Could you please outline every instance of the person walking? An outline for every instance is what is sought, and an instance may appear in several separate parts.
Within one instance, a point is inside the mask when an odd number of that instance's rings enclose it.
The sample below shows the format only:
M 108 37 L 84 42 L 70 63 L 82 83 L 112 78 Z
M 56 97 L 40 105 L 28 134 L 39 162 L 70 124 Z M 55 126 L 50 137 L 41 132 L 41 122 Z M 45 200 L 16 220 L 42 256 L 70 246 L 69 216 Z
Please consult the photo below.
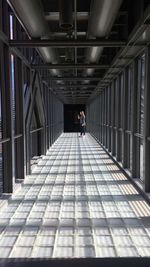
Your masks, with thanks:
M 85 136 L 85 128 L 86 124 L 84 111 L 82 111 L 80 112 L 80 116 L 78 116 L 78 117 L 80 121 L 80 134 L 81 138 L 83 136 Z

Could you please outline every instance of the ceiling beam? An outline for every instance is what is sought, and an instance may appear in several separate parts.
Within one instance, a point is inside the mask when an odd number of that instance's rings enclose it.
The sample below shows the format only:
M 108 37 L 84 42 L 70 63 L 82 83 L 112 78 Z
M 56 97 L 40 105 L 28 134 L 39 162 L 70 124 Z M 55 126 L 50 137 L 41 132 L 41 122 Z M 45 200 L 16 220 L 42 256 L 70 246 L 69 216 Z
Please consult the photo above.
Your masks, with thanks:
M 124 47 L 128 44 L 124 41 L 119 40 L 117 41 L 102 39 L 103 38 L 96 40 L 52 40 L 47 39 L 41 40 L 42 39 L 18 40 L 11 40 L 9 41 L 9 45 L 12 47 L 53 47 L 57 48 L 76 47 L 92 47 L 96 46 L 109 47 Z
M 47 76 L 43 76 L 43 79 L 49 79 L 49 81 L 85 81 L 83 80 L 92 81 L 98 81 L 102 79 L 102 77 L 55 77 Z
M 45 19 L 48 21 L 57 21 L 58 23 L 59 19 L 59 12 L 45 12 Z M 78 10 L 77 15 L 77 20 L 80 20 L 84 21 L 88 20 L 89 16 L 89 13 L 87 12 L 79 12 Z M 73 11 L 73 20 L 75 16 L 75 15 Z
M 59 90 L 57 90 L 58 93 L 62 95 L 69 94 L 80 94 L 85 95 L 90 94 L 94 91 L 81 92 L 83 91 L 63 91 L 63 92 Z
M 84 84 L 80 85 L 81 84 L 73 85 L 67 85 L 69 84 L 65 85 L 58 84 L 56 85 L 52 85 L 53 88 L 61 88 L 59 89 L 68 88 L 93 88 L 97 87 L 97 85 L 93 85 L 89 84 L 88 86 L 88 84 L 82 85 Z
M 48 64 L 32 64 L 31 67 L 33 69 L 63 69 L 61 70 L 66 69 L 72 69 L 76 68 L 81 69 L 92 68 L 97 69 L 101 69 L 105 70 L 106 69 L 110 69 L 110 65 L 98 64 L 52 64 L 46 63 Z M 122 66 L 116 66 L 112 68 L 118 69 L 122 68 L 120 67 Z

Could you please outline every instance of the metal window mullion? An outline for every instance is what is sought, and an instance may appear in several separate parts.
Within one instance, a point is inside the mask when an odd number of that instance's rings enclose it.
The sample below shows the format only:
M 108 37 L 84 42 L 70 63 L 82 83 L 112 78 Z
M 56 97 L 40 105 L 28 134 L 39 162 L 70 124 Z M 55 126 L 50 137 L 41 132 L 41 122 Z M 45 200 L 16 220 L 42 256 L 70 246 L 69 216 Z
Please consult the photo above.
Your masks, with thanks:
M 145 81 L 144 100 L 144 122 L 143 141 L 143 170 L 144 188 L 145 192 L 150 192 L 150 143 L 147 138 L 149 135 L 150 137 L 150 46 L 148 46 L 146 50 L 145 61 L 146 59 L 145 68 L 146 71 L 145 76 Z
M 141 59 L 138 59 L 137 64 L 138 62 L 138 78 L 137 93 L 137 112 L 136 127 L 136 132 L 140 134 L 140 118 L 141 120 L 140 116 L 140 112 L 141 98 L 140 100 L 141 96 L 141 70 L 142 72 L 141 63 Z
M 106 148 L 106 135 L 107 137 L 106 132 L 106 87 L 104 90 L 104 125 L 105 123 L 104 130 L 104 145 Z
M 97 96 L 97 105 L 96 110 L 97 116 L 96 114 L 97 119 L 96 117 L 97 123 L 97 138 L 99 141 L 99 126 L 98 122 L 99 112 L 99 100 Z
M 16 140 L 15 147 L 15 159 L 16 157 L 15 164 L 15 168 L 16 178 L 19 179 L 23 179 L 25 178 L 24 167 L 24 123 L 25 119 L 24 114 L 24 106 L 23 83 L 23 67 L 22 62 L 19 58 L 15 58 L 15 89 L 16 107 L 15 105 L 16 111 L 15 109 L 16 115 L 16 133 L 19 134 L 21 133 L 23 138 Z
M 106 106 L 106 119 L 105 124 L 108 125 L 108 88 L 106 87 L 105 91 L 106 89 L 106 100 L 105 98 Z M 107 126 L 105 131 L 106 135 L 106 143 L 105 147 L 108 148 L 108 128 Z
M 109 87 L 107 87 L 107 150 L 109 146 L 109 126 L 108 128 L 109 122 Z
M 111 128 L 110 130 L 111 122 L 111 85 L 109 85 L 108 88 L 108 150 L 110 153 L 111 149 Z
M 134 134 L 136 132 L 137 124 L 137 99 L 138 75 L 138 59 L 136 58 L 133 63 L 133 81 L 131 93 L 131 153 L 132 156 L 131 161 L 131 170 L 132 178 L 136 178 L 138 176 L 139 162 L 139 157 L 137 149 L 137 139 Z
M 118 75 L 117 80 L 116 95 L 116 157 L 117 161 L 120 161 L 120 145 L 119 138 L 120 140 L 119 135 L 120 135 L 119 130 L 119 125 L 120 127 L 119 121 L 120 111 L 119 106 L 120 108 L 120 102 L 119 104 L 120 100 L 120 78 Z
M 104 125 L 104 92 L 103 90 L 102 97 L 102 125 L 103 129 L 102 134 L 102 142 L 104 146 L 104 136 L 105 132 Z
M 9 47 L 0 41 L 1 59 L 0 73 L 1 79 L 0 81 L 2 90 L 2 111 L 3 127 L 2 131 L 3 135 L 3 139 L 8 138 L 10 138 L 10 142 L 3 144 L 3 172 L 4 176 L 3 183 L 3 189 L 4 193 L 12 193 L 13 188 L 12 181 L 13 174 L 12 171 L 12 119 L 11 100 L 11 96 L 10 75 L 10 56 Z
M 47 94 L 46 101 L 46 125 L 47 125 L 45 129 L 46 139 L 46 150 L 49 149 L 49 127 L 47 127 L 49 123 L 49 114 L 48 110 L 49 102 L 49 89 L 46 85 Z
M 111 150 L 112 156 L 115 156 L 115 135 L 114 128 L 115 112 L 115 99 L 114 95 L 115 87 L 115 81 L 112 82 L 111 93 L 111 128 L 112 126 L 111 131 Z
M 31 117 L 34 109 L 36 93 L 37 93 L 37 88 L 36 86 L 32 86 L 31 99 L 30 107 L 28 113 L 26 117 L 27 118 L 26 121 L 25 129 L 26 133 L 26 171 L 28 175 L 31 173 L 31 166 L 30 162 L 31 156 L 31 143 L 32 139 L 31 141 L 30 131 Z M 37 74 L 33 73 L 32 74 L 32 79 L 34 83 L 35 81 L 34 82 L 35 76 Z
M 102 139 L 102 133 L 101 120 L 101 112 L 102 114 L 101 109 L 102 109 L 101 102 L 101 92 L 99 95 L 99 106 L 100 104 L 99 111 L 100 115 L 99 116 L 99 123 L 100 127 L 99 125 L 100 129 L 100 135 L 99 133 L 100 139 L 99 138 L 101 144 Z
M 99 129 L 99 143 L 100 141 L 101 136 L 100 129 L 100 95 L 99 93 L 98 100 L 98 110 L 99 118 L 98 116 Z
M 128 108 L 130 107 L 127 105 L 128 95 L 128 85 L 129 87 L 128 80 L 128 68 L 125 68 L 124 73 L 124 80 L 123 93 L 122 95 L 123 99 L 122 104 L 123 102 L 122 109 L 122 130 L 123 128 L 122 135 L 122 150 L 123 148 L 122 155 L 122 160 L 123 168 L 127 168 L 127 159 L 128 155 L 127 146 L 127 135 L 125 131 L 126 131 L 127 127 L 127 117 L 129 112 Z
M 49 106 L 48 110 L 49 114 L 49 144 L 51 147 L 51 91 L 49 91 Z

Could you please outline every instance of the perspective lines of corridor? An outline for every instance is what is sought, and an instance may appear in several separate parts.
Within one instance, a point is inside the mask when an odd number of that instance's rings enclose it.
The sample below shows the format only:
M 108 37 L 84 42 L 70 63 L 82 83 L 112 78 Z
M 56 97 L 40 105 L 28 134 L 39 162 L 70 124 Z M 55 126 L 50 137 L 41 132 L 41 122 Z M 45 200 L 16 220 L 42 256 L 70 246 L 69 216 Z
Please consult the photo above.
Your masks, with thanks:
M 150 207 L 139 193 L 94 139 L 88 134 L 84 137 L 80 138 L 77 133 L 64 133 L 59 137 L 55 143 L 49 150 L 46 156 L 43 156 L 33 170 L 32 175 L 27 176 L 20 189 L 15 192 L 9 200 L 7 205 L 2 207 L 0 211 L 0 257 L 9 258 L 16 258 L 21 257 L 28 258 L 47 257 L 51 258 L 66 257 L 143 257 L 150 256 Z

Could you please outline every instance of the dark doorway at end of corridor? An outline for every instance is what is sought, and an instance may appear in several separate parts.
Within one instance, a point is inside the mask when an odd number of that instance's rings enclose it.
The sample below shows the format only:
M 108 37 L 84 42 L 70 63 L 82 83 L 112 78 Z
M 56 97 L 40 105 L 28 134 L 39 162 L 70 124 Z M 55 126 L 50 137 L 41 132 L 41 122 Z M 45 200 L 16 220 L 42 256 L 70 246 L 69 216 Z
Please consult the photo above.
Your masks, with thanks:
M 85 105 L 69 104 L 65 104 L 64 107 L 64 132 L 79 132 L 80 128 L 79 127 L 79 123 L 78 116 L 81 110 L 85 111 Z

